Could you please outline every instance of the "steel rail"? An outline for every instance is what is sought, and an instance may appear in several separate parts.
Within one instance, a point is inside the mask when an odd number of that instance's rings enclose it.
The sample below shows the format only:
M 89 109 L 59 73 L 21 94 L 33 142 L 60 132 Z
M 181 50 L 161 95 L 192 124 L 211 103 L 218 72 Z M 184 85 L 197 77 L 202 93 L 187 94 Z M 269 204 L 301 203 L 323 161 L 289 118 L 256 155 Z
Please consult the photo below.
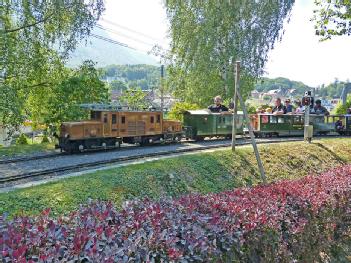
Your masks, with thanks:
M 168 151 L 161 151 L 152 153 L 142 154 L 135 155 L 131 156 L 118 157 L 107 160 L 96 161 L 92 162 L 55 168 L 30 172 L 11 176 L 0 178 L 0 188 L 6 186 L 3 184 L 19 181 L 25 179 L 51 175 L 55 176 L 59 173 L 71 172 L 78 171 L 84 168 L 97 168 L 104 165 L 121 163 L 129 161 L 142 160 L 146 158 L 168 156 L 176 154 L 180 154 L 190 152 L 200 152 L 202 151 L 220 148 L 228 147 L 232 146 L 230 142 L 227 143 L 212 145 L 195 147 L 187 149 L 180 149 Z M 259 139 L 256 144 L 264 144 L 277 143 L 303 141 L 303 138 L 289 138 L 288 140 L 284 140 L 281 138 L 275 138 L 267 140 L 263 139 Z M 242 146 L 244 145 L 248 145 L 252 142 L 243 140 L 238 142 L 238 145 Z

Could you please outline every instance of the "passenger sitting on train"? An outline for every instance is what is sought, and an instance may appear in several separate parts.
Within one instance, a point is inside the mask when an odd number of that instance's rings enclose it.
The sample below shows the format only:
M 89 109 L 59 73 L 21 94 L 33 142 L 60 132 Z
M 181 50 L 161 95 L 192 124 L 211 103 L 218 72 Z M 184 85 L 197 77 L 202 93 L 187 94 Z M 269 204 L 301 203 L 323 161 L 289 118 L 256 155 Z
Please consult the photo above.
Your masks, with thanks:
M 321 105 L 321 101 L 322 100 L 318 99 L 315 102 L 315 106 L 313 108 L 311 112 L 313 114 L 318 114 L 329 115 L 329 113 L 327 109 L 323 106 Z
M 222 98 L 220 96 L 216 96 L 214 99 L 214 102 L 215 104 L 208 107 L 208 109 L 212 112 L 224 112 L 228 111 L 228 108 L 226 106 L 222 105 Z
M 301 101 L 300 100 L 296 100 L 298 101 L 295 101 L 296 106 L 295 113 L 297 114 L 302 113 L 304 112 L 304 108 Z
M 335 124 L 335 128 L 338 132 L 339 131 L 344 129 L 343 123 L 342 125 L 342 120 L 340 119 L 336 121 Z
M 293 105 L 292 107 L 290 99 L 286 99 L 285 101 L 286 113 L 292 113 L 293 111 Z
M 275 102 L 275 106 L 272 111 L 273 114 L 277 115 L 282 114 L 286 114 L 287 110 L 285 106 L 282 103 L 280 98 L 277 98 Z

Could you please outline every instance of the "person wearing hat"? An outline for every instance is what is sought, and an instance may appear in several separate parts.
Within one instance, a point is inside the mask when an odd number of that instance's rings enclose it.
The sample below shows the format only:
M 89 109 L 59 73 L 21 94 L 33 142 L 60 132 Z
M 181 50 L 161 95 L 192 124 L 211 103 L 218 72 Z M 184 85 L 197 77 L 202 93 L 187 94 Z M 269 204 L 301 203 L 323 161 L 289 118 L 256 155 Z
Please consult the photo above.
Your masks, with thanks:
M 319 99 L 318 98 L 315 102 L 315 106 L 313 108 L 313 113 L 318 114 L 329 115 L 329 112 L 325 107 L 321 105 L 321 100 Z
M 290 99 L 286 99 L 285 101 L 286 113 L 292 113 L 293 111 L 293 105 L 292 107 Z

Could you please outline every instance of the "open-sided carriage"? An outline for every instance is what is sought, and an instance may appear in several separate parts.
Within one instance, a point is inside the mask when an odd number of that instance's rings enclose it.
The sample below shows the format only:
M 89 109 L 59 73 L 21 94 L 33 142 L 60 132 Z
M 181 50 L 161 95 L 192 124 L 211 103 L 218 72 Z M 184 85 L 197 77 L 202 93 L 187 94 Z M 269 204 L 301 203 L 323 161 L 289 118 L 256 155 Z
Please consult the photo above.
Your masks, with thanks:
M 251 115 L 251 122 L 253 126 L 254 130 L 254 134 L 258 137 L 285 136 L 303 136 L 304 132 L 304 128 L 305 116 L 302 114 L 286 114 L 282 115 L 264 114 Z M 333 115 L 327 116 L 310 114 L 310 125 L 313 125 L 313 135 L 325 135 L 333 133 L 345 134 L 350 133 L 351 125 L 351 118 L 343 115 Z M 340 120 L 344 129 L 337 128 L 337 121 Z

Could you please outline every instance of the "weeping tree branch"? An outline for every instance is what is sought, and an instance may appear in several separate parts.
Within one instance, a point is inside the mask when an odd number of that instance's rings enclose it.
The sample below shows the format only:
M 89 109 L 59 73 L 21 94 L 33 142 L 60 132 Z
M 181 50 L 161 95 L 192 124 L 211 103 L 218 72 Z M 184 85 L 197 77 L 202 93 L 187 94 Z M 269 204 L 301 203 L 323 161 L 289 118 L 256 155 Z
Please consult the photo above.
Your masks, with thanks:
M 45 23 L 47 21 L 52 17 L 53 17 L 54 14 L 53 13 L 49 15 L 42 19 L 35 22 L 31 24 L 28 24 L 20 26 L 21 27 L 5 30 L 4 29 L 4 33 L 11 33 L 16 32 L 22 30 L 26 28 L 29 28 L 37 25 L 41 23 Z

